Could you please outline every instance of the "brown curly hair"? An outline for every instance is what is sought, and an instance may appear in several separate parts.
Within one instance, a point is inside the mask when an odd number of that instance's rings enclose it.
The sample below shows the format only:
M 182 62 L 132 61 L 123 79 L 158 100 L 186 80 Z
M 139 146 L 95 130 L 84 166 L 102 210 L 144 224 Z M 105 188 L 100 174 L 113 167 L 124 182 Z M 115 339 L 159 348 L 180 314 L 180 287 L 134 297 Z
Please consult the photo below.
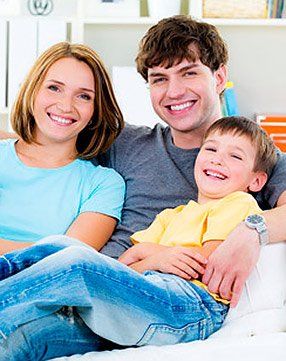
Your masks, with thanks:
M 139 51 L 136 58 L 137 70 L 147 82 L 148 78 L 148 69 L 162 64 L 167 68 L 179 63 L 184 59 L 191 61 L 195 61 L 198 57 L 202 63 L 210 68 L 214 72 L 222 65 L 226 64 L 228 60 L 228 53 L 226 45 L 215 26 L 207 23 L 197 21 L 188 16 L 180 15 L 167 18 L 160 21 L 149 29 L 139 44 Z M 190 49 L 190 45 L 194 45 L 195 49 Z

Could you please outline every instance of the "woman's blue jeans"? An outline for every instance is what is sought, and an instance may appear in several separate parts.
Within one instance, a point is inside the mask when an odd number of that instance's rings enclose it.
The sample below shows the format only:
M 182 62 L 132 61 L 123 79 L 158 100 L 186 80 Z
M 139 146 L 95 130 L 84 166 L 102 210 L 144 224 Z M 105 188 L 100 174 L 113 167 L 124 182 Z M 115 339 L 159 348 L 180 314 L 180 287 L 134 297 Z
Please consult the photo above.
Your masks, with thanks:
M 3 279 L 13 273 L 16 273 L 0 282 L 0 334 L 4 343 L 13 336 L 13 332 L 22 325 L 54 314 L 66 306 L 76 307 L 78 313 L 88 327 L 97 335 L 120 345 L 131 346 L 172 344 L 207 338 L 211 334 L 220 328 L 226 315 L 228 307 L 214 300 L 207 292 L 193 284 L 173 275 L 150 271 L 140 274 L 117 261 L 101 254 L 77 241 L 62 237 L 50 237 L 22 251 L 13 252 L 0 259 L 0 275 L 3 269 Z M 69 355 L 68 346 L 65 351 Z

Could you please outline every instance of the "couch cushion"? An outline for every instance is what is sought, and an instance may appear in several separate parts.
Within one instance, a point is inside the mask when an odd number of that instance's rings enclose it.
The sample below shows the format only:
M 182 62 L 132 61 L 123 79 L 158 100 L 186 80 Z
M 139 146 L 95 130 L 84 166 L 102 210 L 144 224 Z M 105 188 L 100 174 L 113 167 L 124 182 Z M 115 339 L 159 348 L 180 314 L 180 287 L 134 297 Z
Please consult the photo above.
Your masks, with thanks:
M 222 329 L 211 337 L 218 337 L 228 335 L 251 335 L 268 332 L 279 331 L 286 331 L 286 243 L 280 243 L 263 247 L 260 254 L 259 261 L 248 279 L 245 286 L 240 300 L 236 308 L 230 309 Z

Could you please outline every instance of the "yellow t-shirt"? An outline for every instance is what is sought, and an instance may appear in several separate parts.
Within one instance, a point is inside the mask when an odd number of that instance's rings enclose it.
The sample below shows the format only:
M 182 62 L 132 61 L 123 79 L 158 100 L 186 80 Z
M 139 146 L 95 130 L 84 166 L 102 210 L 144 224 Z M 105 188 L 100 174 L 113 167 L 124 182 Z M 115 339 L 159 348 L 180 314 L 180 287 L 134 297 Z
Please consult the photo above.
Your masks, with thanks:
M 195 201 L 191 201 L 186 205 L 182 205 L 172 209 L 166 209 L 157 215 L 155 219 L 147 229 L 135 233 L 130 237 L 133 243 L 149 242 L 169 246 L 182 246 L 187 247 L 198 246 L 202 246 L 204 242 L 215 240 L 225 240 L 231 231 L 250 214 L 256 214 L 262 212 L 253 196 L 245 192 L 238 191 L 228 195 L 221 199 L 208 202 L 204 204 L 199 204 Z M 193 280 L 194 283 L 201 286 L 207 290 L 207 286 L 199 281 Z M 211 293 L 216 300 L 227 303 L 227 301 L 220 299 L 218 295 Z

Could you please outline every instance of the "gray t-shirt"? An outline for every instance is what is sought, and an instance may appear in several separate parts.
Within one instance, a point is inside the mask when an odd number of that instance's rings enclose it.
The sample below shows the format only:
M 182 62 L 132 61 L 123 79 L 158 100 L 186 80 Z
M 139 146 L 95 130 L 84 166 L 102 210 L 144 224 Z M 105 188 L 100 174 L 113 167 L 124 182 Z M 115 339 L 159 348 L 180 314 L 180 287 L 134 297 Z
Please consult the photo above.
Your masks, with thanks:
M 194 178 L 194 163 L 199 150 L 198 148 L 187 150 L 176 147 L 173 143 L 169 127 L 164 127 L 158 124 L 152 129 L 148 127 L 139 127 L 127 125 L 108 152 L 99 158 L 99 163 L 113 168 L 122 175 L 126 183 L 126 193 L 122 216 L 122 221 L 118 225 L 111 239 L 102 249 L 102 253 L 116 258 L 131 246 L 130 235 L 134 232 L 148 227 L 158 213 L 167 208 L 172 208 L 181 204 L 185 204 L 190 200 L 197 200 L 197 189 Z M 286 157 L 285 153 L 279 153 L 279 160 L 267 184 L 256 197 L 261 209 L 273 208 L 282 192 L 286 189 Z

